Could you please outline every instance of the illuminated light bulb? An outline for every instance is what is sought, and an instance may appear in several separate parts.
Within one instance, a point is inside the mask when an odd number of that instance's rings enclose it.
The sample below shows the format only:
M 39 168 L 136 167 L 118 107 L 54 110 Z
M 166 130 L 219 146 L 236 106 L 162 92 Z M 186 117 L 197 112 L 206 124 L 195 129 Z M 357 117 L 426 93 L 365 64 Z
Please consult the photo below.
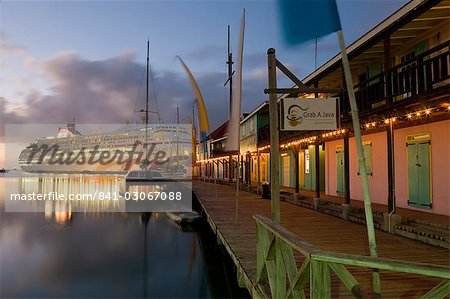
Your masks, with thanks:
M 432 112 L 431 111 L 430 109 L 426 109 L 425 112 L 426 115 L 428 115 Z
M 373 122 L 372 125 L 372 127 L 375 127 L 376 126 L 376 122 Z
M 370 127 L 370 124 L 366 124 L 365 127 L 368 128 Z
M 419 116 L 420 116 L 420 112 L 417 112 L 416 115 Z
M 392 120 L 394 123 L 396 121 L 396 117 L 393 117 Z
M 412 115 L 411 114 L 407 114 L 407 118 L 410 119 L 412 118 Z
M 389 119 L 385 119 L 384 123 L 385 122 L 387 125 L 389 123 Z
M 450 112 L 450 104 L 447 108 Z

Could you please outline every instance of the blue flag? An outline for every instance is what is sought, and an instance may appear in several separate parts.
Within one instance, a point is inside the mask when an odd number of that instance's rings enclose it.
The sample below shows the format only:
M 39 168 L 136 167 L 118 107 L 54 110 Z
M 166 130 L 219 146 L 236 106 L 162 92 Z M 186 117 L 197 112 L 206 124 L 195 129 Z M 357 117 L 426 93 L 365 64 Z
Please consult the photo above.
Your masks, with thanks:
M 299 44 L 337 31 L 341 29 L 341 26 L 338 12 L 335 0 L 279 0 L 280 14 L 282 24 L 284 37 L 287 42 L 292 45 Z

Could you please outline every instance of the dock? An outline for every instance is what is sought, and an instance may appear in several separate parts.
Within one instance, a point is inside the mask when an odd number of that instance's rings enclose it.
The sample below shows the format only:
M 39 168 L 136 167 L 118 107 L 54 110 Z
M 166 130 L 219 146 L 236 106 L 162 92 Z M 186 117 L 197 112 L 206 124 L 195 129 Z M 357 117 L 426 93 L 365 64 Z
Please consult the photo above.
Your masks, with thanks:
M 253 297 L 296 297 L 300 294 L 313 297 L 372 297 L 372 268 L 380 268 L 381 282 L 381 293 L 384 298 L 411 298 L 424 296 L 438 298 L 449 293 L 450 265 L 449 250 L 426 244 L 380 231 L 376 231 L 379 259 L 370 259 L 366 226 L 354 223 L 286 202 L 281 202 L 281 222 L 278 226 L 270 222 L 271 202 L 254 193 L 243 191 L 237 192 L 235 186 L 194 181 L 193 188 L 209 224 L 217 237 L 217 241 L 223 245 L 236 265 L 238 280 L 241 287 L 246 287 Z M 275 254 L 272 249 L 274 243 L 280 243 L 286 273 L 280 276 L 283 287 L 288 286 L 286 291 L 274 287 L 274 283 L 271 279 L 275 270 Z M 330 288 L 324 287 L 317 276 L 309 275 L 308 266 L 322 270 L 322 279 L 329 282 Z M 295 264 L 288 267 L 288 260 Z M 277 274 L 280 269 L 278 263 L 276 267 Z M 324 264 L 329 266 L 320 269 Z

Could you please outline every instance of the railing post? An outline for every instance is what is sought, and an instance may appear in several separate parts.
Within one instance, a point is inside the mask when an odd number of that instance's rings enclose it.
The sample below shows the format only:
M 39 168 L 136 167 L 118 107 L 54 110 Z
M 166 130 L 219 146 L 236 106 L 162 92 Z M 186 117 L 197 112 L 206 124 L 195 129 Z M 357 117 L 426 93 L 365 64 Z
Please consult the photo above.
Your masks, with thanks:
M 276 296 L 275 298 L 285 298 L 286 294 L 286 272 L 284 263 L 283 259 L 282 246 L 282 240 L 278 238 L 277 237 L 275 241 L 276 251 L 276 288 L 275 292 Z
M 311 258 L 310 263 L 310 298 L 315 299 L 324 299 L 331 298 L 331 275 L 329 265 L 325 262 L 317 261 Z

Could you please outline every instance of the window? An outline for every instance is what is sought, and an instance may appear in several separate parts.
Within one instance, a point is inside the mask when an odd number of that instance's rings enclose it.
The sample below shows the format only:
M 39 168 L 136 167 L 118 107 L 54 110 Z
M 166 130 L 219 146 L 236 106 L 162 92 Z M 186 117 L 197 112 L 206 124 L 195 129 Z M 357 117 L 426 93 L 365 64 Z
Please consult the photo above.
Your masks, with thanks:
M 254 118 L 253 118 L 249 120 L 249 132 L 250 134 L 254 133 Z

